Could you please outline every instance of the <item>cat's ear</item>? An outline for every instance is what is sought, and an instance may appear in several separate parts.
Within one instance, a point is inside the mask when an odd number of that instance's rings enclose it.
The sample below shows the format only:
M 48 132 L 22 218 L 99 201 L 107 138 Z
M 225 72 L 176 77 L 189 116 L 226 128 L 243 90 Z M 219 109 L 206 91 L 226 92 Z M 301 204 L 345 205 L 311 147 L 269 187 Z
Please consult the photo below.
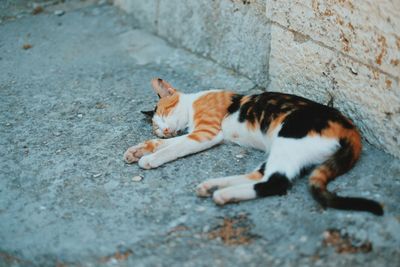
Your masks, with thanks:
M 154 90 L 158 95 L 161 98 L 173 95 L 177 90 L 174 88 L 167 82 L 159 78 L 154 78 L 151 83 Z
M 142 114 L 146 115 L 146 117 L 152 118 L 153 117 L 155 112 L 152 110 L 148 111 L 141 111 Z

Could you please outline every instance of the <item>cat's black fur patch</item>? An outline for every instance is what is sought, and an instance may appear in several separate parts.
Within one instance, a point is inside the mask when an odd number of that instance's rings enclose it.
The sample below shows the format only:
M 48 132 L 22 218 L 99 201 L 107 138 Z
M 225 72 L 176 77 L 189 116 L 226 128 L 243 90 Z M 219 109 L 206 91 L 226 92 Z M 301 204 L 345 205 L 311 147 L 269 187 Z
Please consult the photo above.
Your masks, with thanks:
M 306 136 L 310 131 L 314 131 L 321 134 L 321 131 L 329 126 L 328 123 L 330 121 L 339 123 L 346 128 L 351 129 L 354 127 L 348 120 L 346 120 L 340 112 L 332 108 L 316 103 L 312 103 L 309 105 L 305 106 L 293 111 L 284 119 L 282 128 L 278 135 L 282 137 L 295 138 L 302 138 Z
M 249 96 L 249 100 L 242 105 L 239 105 L 243 96 L 236 94 L 232 96 L 232 102 L 228 109 L 229 114 L 239 111 L 238 121 L 242 123 L 246 121 L 252 124 L 258 122 L 263 133 L 267 132 L 271 122 L 282 114 L 290 114 L 284 119 L 282 128 L 279 133 L 279 136 L 291 138 L 301 138 L 306 136 L 312 130 L 319 133 L 328 126 L 329 121 L 338 122 L 346 128 L 355 128 L 340 112 L 335 109 L 298 96 L 272 92 L 266 92 L 259 94 Z
M 313 197 L 323 208 L 329 207 L 337 209 L 348 210 L 367 211 L 379 216 L 382 216 L 384 213 L 382 206 L 378 202 L 371 200 L 362 198 L 348 197 L 341 197 L 331 192 L 325 190 L 321 190 L 319 187 L 311 186 L 310 190 Z
M 232 102 L 228 108 L 228 113 L 231 114 L 235 113 L 240 107 L 240 102 L 243 96 L 243 95 L 238 94 L 234 94 L 231 100 Z
M 287 112 L 293 108 L 293 103 L 288 102 L 287 100 L 283 98 L 284 94 L 275 93 L 271 92 L 267 92 L 257 95 L 252 95 L 248 101 L 240 107 L 239 122 L 243 122 L 247 121 L 251 123 L 258 121 L 260 125 L 260 129 L 264 132 L 267 131 L 272 120 L 279 116 L 279 115 Z M 287 104 L 284 107 L 283 104 Z M 264 113 L 264 116 L 261 115 Z
M 284 195 L 286 194 L 288 189 L 291 187 L 291 183 L 288 178 L 284 175 L 280 173 L 274 173 L 269 177 L 268 181 L 265 182 L 261 182 L 254 185 L 254 190 L 256 191 L 256 195 L 259 197 L 264 197 L 278 195 Z
M 262 175 L 264 175 L 266 164 L 265 162 L 264 162 L 257 171 Z
M 344 174 L 346 172 L 352 167 L 352 160 L 354 157 L 353 147 L 347 139 L 342 138 L 339 140 L 340 148 L 335 153 L 332 158 L 334 158 L 331 160 L 327 160 L 326 164 L 330 164 L 333 166 L 329 166 L 332 168 L 338 171 L 338 175 Z
M 155 112 L 152 110 L 150 111 L 142 111 L 140 112 L 148 117 L 152 118 L 153 117 Z
M 304 166 L 301 168 L 300 172 L 297 177 L 298 178 L 300 178 L 310 174 L 311 173 L 314 168 L 315 170 L 315 166 L 313 163 L 312 165 Z
M 352 164 L 354 156 L 353 148 L 349 141 L 344 138 L 340 138 L 339 141 L 340 146 L 338 150 L 329 158 L 321 165 L 324 165 L 329 169 L 335 172 L 335 176 L 334 177 L 341 175 L 348 171 L 352 168 L 353 164 Z
M 152 119 L 157 110 L 157 104 L 154 109 L 155 110 L 150 111 L 152 110 L 148 111 L 142 111 L 140 112 L 146 116 L 146 120 L 150 123 L 152 122 Z

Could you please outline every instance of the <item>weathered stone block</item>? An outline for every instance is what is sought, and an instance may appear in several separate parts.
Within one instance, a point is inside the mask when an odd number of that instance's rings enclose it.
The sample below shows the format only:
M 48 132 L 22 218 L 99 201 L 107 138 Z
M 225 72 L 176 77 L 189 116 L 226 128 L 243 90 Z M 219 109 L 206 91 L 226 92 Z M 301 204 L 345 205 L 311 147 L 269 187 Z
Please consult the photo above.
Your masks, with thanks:
M 400 130 L 400 91 L 396 88 L 388 87 L 387 80 L 392 79 L 385 74 L 379 73 L 373 75 L 369 67 L 340 54 L 335 51 L 322 46 L 310 40 L 299 40 L 298 33 L 291 32 L 281 26 L 273 25 L 270 32 L 273 37 L 271 42 L 270 71 L 270 90 L 299 94 L 322 103 L 328 103 L 331 99 L 334 105 L 353 119 L 362 132 L 367 141 L 377 146 L 382 147 L 391 154 L 399 156 L 400 139 L 398 137 Z
M 340 53 L 347 55 L 355 60 L 379 69 L 384 72 L 399 79 L 400 73 L 400 2 L 397 0 L 384 0 L 380 1 L 368 0 L 361 1 L 347 0 L 327 0 L 323 1 L 319 0 L 310 0 L 306 1 L 300 0 L 288 1 L 266 0 L 267 6 L 267 15 L 270 20 L 277 23 L 282 26 L 301 33 L 324 46 L 334 49 Z
M 144 28 L 156 33 L 175 45 L 212 59 L 224 66 L 233 69 L 250 78 L 261 86 L 266 86 L 268 79 L 268 61 L 270 36 L 269 31 L 269 24 L 265 14 L 265 2 L 259 0 L 237 1 L 224 0 L 218 1 L 201 0 L 195 1 L 163 0 L 153 0 L 148 2 L 136 0 L 116 0 L 116 4 L 126 11 L 131 12 Z
M 264 1 L 237 1 L 223 0 L 218 2 L 218 15 L 214 23 L 213 45 L 211 51 L 211 57 L 225 66 L 236 70 L 240 73 L 242 73 L 249 77 L 261 86 L 267 86 L 268 80 L 268 67 L 270 48 L 270 25 L 265 15 L 265 5 Z
M 216 6 L 214 1 L 201 0 L 197 1 L 183 1 L 177 0 L 163 1 L 161 0 L 159 4 L 159 15 L 158 34 L 177 46 L 184 47 L 194 52 L 205 56 L 209 56 L 212 45 L 212 40 L 214 32 L 214 28 L 213 24 L 217 16 L 214 11 Z

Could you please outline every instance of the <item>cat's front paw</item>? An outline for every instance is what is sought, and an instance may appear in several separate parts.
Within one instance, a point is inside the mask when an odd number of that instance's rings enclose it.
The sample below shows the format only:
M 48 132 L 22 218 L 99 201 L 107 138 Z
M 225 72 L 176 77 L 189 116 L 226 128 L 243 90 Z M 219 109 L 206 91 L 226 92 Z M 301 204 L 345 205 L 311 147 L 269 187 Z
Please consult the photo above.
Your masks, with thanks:
M 144 155 L 144 145 L 142 144 L 138 144 L 140 145 L 133 146 L 127 149 L 125 153 L 124 154 L 124 158 L 125 162 L 130 163 L 128 164 L 136 162 Z
M 203 182 L 196 187 L 196 192 L 197 196 L 202 197 L 207 197 L 211 196 L 211 194 L 210 190 L 212 189 L 212 185 L 207 182 Z
M 145 169 L 149 169 L 156 168 L 162 164 L 158 162 L 157 161 L 154 156 L 150 155 L 149 156 L 145 156 L 141 158 L 138 162 L 138 164 L 141 168 Z

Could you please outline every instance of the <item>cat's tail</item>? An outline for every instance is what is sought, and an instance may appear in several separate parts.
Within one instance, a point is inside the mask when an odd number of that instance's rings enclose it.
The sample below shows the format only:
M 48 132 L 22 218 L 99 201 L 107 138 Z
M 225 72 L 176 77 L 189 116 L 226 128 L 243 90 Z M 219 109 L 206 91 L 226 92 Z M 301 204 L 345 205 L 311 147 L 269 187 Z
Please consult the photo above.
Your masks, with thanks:
M 324 208 L 327 207 L 344 210 L 366 211 L 381 216 L 384 212 L 382 206 L 377 202 L 369 199 L 349 197 L 341 197 L 327 190 L 327 186 L 330 181 L 352 168 L 359 157 L 361 150 L 361 140 L 357 134 L 354 136 L 348 136 L 350 137 L 340 139 L 340 148 L 328 159 L 323 163 L 315 168 L 311 174 L 309 180 L 310 186 L 310 190 L 315 200 L 319 202 Z

